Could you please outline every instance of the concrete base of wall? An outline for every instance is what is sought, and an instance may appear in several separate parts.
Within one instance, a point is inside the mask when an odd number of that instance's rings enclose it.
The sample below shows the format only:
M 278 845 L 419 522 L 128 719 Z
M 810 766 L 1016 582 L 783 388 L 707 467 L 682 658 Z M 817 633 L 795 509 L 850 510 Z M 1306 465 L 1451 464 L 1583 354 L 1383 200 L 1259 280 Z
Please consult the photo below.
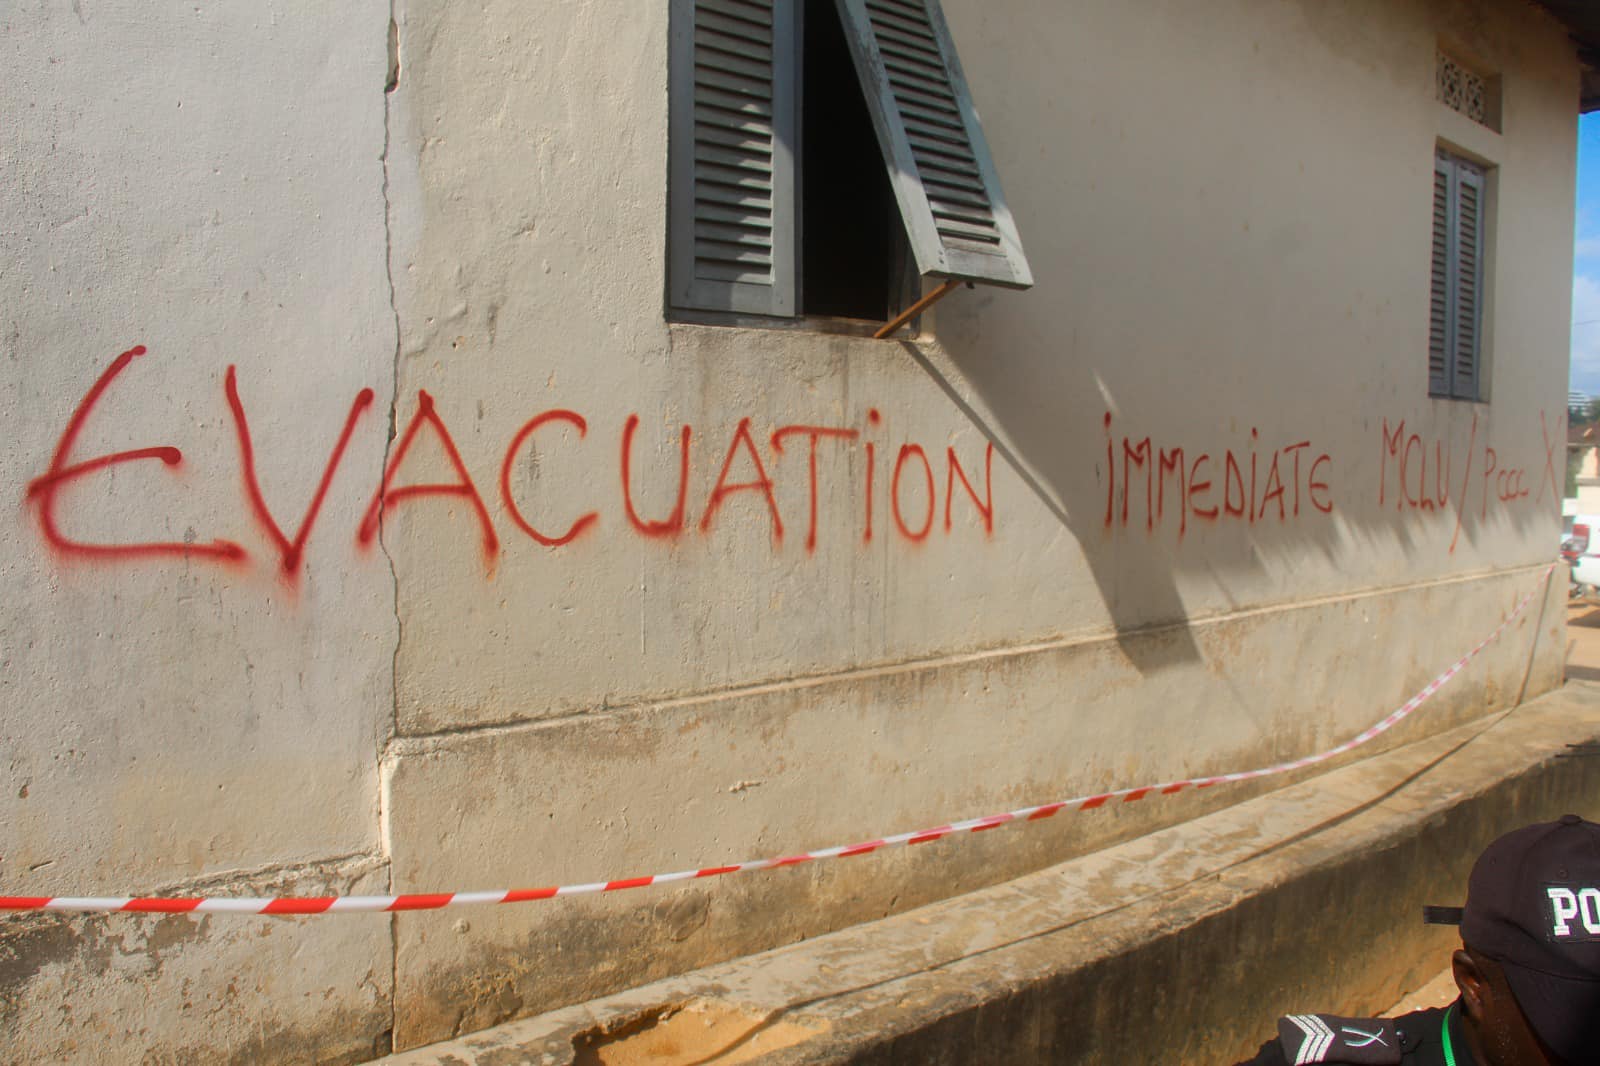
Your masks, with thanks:
M 1133 632 L 1090 635 L 627 706 L 558 719 L 395 740 L 386 753 L 382 807 L 393 884 L 428 892 L 441 885 L 580 883 L 859 841 L 1055 798 L 1277 763 L 1330 747 L 1365 728 L 1423 687 L 1531 591 L 1545 593 L 1418 713 L 1360 754 L 1366 757 L 1482 718 L 1561 684 L 1565 589 L 1544 565 L 1251 609 Z M 1024 832 L 985 833 L 949 847 L 902 848 L 862 861 L 809 864 L 774 875 L 681 883 L 663 891 L 568 898 L 558 905 L 404 914 L 393 923 L 394 1050 L 404 1051 L 881 919 L 992 886 L 1198 819 L 1318 772 L 1309 768 L 1296 777 L 1203 790 L 1038 823 Z
M 1489 840 L 1510 827 L 1571 812 L 1600 817 L 1600 757 L 1575 755 L 1571 746 L 1600 738 L 1600 685 L 1574 683 L 1544 698 L 1165 830 L 960 898 L 383 1060 L 393 1066 L 510 1066 L 517 1063 L 582 1066 L 609 1062 L 722 1063 L 1231 1062 L 1260 1046 L 1281 1013 L 1305 1010 L 1376 1013 L 1437 972 L 1455 942 L 1454 930 L 1420 925 L 1422 905 L 1460 903 L 1470 863 Z M 960 848 L 960 839 L 927 847 Z

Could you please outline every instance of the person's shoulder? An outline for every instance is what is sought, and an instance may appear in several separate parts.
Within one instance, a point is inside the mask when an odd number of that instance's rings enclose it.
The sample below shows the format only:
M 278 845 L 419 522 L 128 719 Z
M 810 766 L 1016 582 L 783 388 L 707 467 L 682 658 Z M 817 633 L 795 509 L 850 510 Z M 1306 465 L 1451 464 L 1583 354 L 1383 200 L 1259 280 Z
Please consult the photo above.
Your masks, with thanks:
M 1425 1054 L 1435 1042 L 1428 1037 L 1442 1025 L 1443 1009 L 1431 1009 L 1393 1018 L 1353 1018 L 1324 1014 L 1299 1014 L 1285 1016 L 1278 1021 L 1278 1037 L 1265 1043 L 1255 1057 L 1238 1066 L 1384 1066 L 1421 1065 L 1433 1061 Z

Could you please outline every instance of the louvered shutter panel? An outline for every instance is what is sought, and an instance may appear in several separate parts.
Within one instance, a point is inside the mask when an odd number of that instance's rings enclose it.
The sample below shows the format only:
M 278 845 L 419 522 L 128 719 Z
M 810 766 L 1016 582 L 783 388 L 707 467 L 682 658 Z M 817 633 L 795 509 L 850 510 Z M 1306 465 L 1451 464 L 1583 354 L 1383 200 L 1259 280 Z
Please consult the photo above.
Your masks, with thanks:
M 1454 249 L 1456 254 L 1453 357 L 1451 394 L 1458 399 L 1475 400 L 1479 398 L 1479 379 L 1481 316 L 1481 278 L 1483 174 L 1470 164 L 1458 161 L 1456 177 Z
M 836 0 L 919 271 L 925 275 L 986 282 L 1022 288 L 1032 285 L 1032 276 L 1004 198 L 938 0 Z
M 797 0 L 674 0 L 671 23 L 670 216 L 669 295 L 675 307 L 787 316 L 796 313 L 794 154 L 798 124 L 797 70 L 799 33 Z
M 1436 396 L 1450 396 L 1449 323 L 1451 317 L 1450 294 L 1450 242 L 1451 165 L 1448 159 L 1436 158 L 1433 192 L 1432 240 L 1429 345 L 1429 394 Z

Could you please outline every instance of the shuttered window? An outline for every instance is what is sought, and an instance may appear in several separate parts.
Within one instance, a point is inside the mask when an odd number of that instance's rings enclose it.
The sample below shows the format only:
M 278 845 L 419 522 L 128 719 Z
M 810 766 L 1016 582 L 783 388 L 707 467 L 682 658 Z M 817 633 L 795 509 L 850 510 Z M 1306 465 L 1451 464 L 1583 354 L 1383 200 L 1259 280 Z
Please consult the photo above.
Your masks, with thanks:
M 1429 346 L 1429 391 L 1432 396 L 1478 401 L 1482 396 L 1482 346 L 1483 262 L 1485 219 L 1485 172 L 1479 165 L 1441 150 L 1436 156 L 1434 175 Z
M 834 4 L 854 69 L 829 70 L 826 76 L 858 79 L 917 269 L 922 275 L 1027 288 L 1033 280 L 973 107 L 938 0 L 672 0 L 668 302 L 675 308 L 790 317 L 804 312 L 804 280 L 799 275 L 805 231 L 800 214 L 802 169 L 802 4 Z
M 1027 288 L 1032 278 L 962 74 L 951 36 L 937 0 L 837 0 L 868 106 L 871 112 L 920 274 Z
M 670 297 L 674 306 L 781 316 L 796 314 L 796 231 L 795 158 L 798 136 L 797 0 L 675 0 L 671 11 L 670 212 Z

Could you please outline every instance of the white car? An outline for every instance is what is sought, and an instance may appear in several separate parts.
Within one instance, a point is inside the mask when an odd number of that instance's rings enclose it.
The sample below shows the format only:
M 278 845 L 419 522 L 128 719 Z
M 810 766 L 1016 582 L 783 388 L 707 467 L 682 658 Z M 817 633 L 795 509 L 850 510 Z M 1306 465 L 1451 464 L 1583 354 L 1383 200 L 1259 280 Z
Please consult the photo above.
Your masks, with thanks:
M 1582 595 L 1592 598 L 1600 599 L 1600 555 L 1585 554 L 1580 556 L 1571 569 L 1571 579 L 1574 595 Z
M 1591 529 L 1600 529 L 1600 516 L 1581 516 L 1574 524 L 1572 531 L 1562 542 L 1560 554 L 1571 563 L 1571 595 L 1600 598 L 1600 537 L 1591 536 Z

